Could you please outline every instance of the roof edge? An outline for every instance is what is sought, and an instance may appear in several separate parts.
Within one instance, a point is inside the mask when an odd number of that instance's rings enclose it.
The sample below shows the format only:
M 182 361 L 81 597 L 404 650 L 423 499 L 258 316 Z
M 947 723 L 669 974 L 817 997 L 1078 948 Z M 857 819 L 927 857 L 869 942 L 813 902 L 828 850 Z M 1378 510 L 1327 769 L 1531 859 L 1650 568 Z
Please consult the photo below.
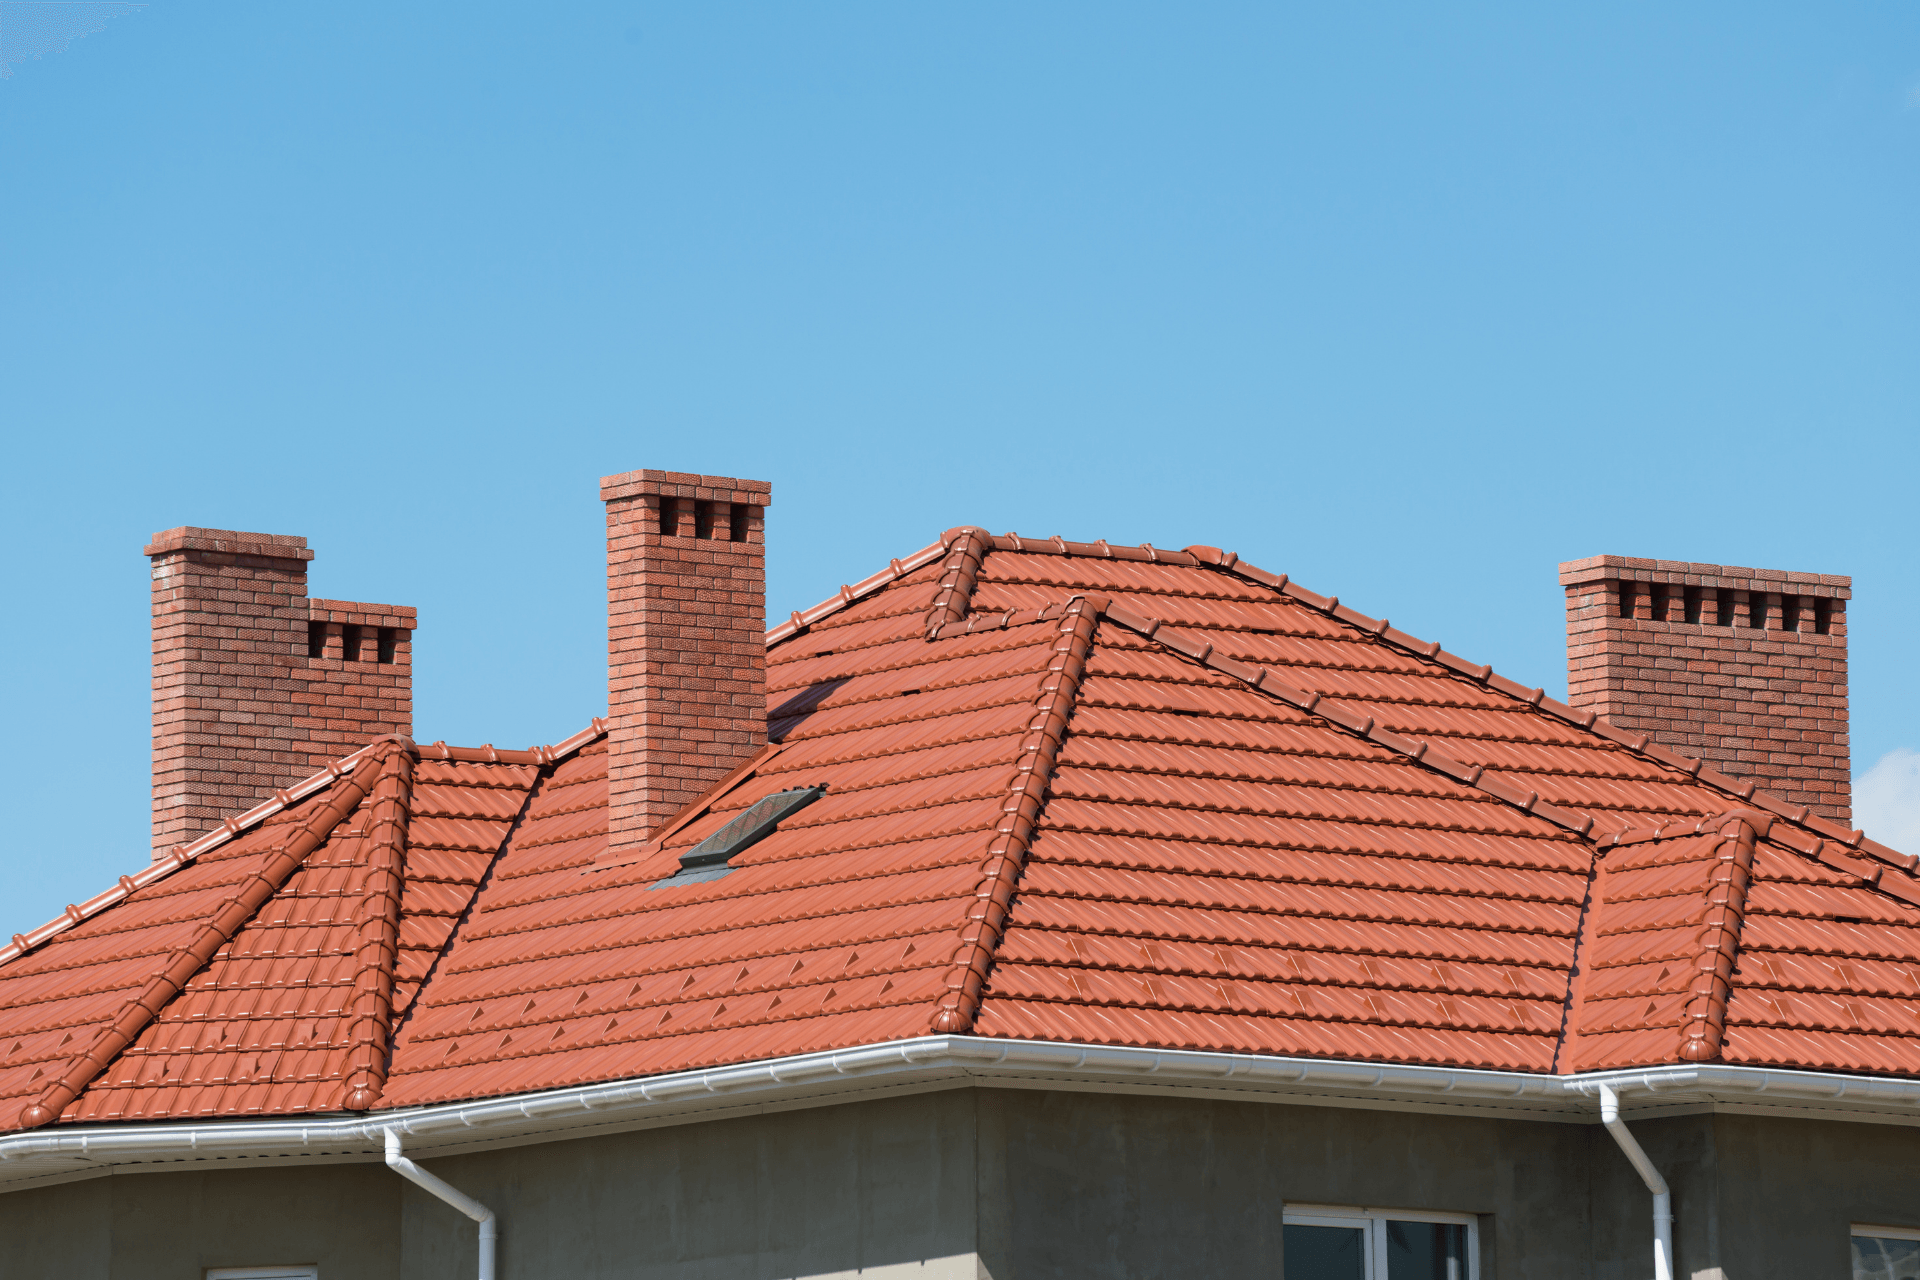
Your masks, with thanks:
M 1619 729 L 1593 712 L 1584 712 L 1544 695 L 1543 687 L 1529 688 L 1494 672 L 1489 664 L 1473 664 L 1444 650 L 1438 642 L 1427 642 L 1392 627 L 1387 619 L 1374 619 L 1339 603 L 1338 597 L 1322 597 L 1295 584 L 1285 574 L 1274 575 L 1240 560 L 1236 553 L 1196 545 L 1186 549 L 1200 561 L 1279 590 L 1299 602 L 1364 631 L 1371 632 L 1390 645 L 1439 664 L 1495 690 L 1522 700 L 1554 717 L 1604 737 L 1656 763 L 1688 775 L 1703 784 L 1804 829 L 1823 840 L 1836 842 L 1905 871 L 1920 870 L 1920 856 L 1904 854 L 1868 837 L 1859 829 L 1848 831 L 1813 813 L 1810 806 L 1791 804 L 1759 789 L 1754 782 L 1737 779 L 1653 742 L 1650 736 Z
M 15 933 L 0 951 L 0 964 L 6 963 L 126 898 L 133 892 L 165 878 L 181 866 L 329 786 L 340 777 L 350 774 L 367 754 L 389 740 L 403 743 L 416 760 L 428 760 L 542 765 L 556 763 L 606 734 L 608 721 L 594 717 L 588 727 L 550 746 L 536 746 L 524 751 L 501 751 L 488 744 L 478 748 L 448 747 L 443 741 L 421 746 L 399 735 L 386 735 L 333 762 L 324 769 L 290 787 L 274 793 L 271 799 L 230 819 L 188 844 L 178 845 L 134 875 L 122 875 L 115 886 L 79 904 L 69 904 L 64 914 L 26 933 Z
M 1682 1109 L 1736 1109 L 1819 1118 L 1920 1126 L 1920 1080 L 1711 1064 L 1611 1070 L 1564 1077 L 1485 1069 L 936 1035 L 691 1071 L 357 1116 L 78 1126 L 0 1137 L 0 1192 L 137 1165 L 148 1169 L 174 1162 L 301 1156 L 318 1161 L 381 1161 L 384 1131 L 396 1128 L 408 1137 L 408 1149 L 424 1157 L 705 1120 L 769 1109 L 833 1104 L 884 1091 L 975 1086 L 1219 1096 L 1279 1103 L 1512 1116 L 1567 1123 L 1599 1123 L 1598 1109 L 1587 1102 L 1605 1085 L 1623 1096 L 1630 1115 Z
M 953 540 L 963 533 L 980 531 L 964 527 L 949 531 L 939 540 L 903 559 L 890 559 L 888 567 L 854 584 L 842 586 L 839 593 L 805 610 L 791 612 L 788 620 L 766 630 L 763 643 L 770 647 L 802 632 L 814 623 L 854 603 L 943 556 Z
M 1809 806 L 1791 804 L 1757 788 L 1754 783 L 1737 779 L 1653 742 L 1650 736 L 1619 729 L 1597 715 L 1544 696 L 1544 687 L 1528 687 L 1494 672 L 1490 664 L 1474 664 L 1440 646 L 1392 627 L 1387 618 L 1373 618 L 1340 603 L 1339 596 L 1323 596 L 1301 586 L 1285 574 L 1274 574 L 1242 560 L 1236 553 L 1198 544 L 1174 552 L 1142 544 L 1138 547 L 1111 545 L 1103 540 L 1089 543 L 1071 542 L 1057 536 L 1034 540 L 1011 533 L 990 539 L 994 550 L 1212 567 L 1273 589 L 1301 604 L 1362 630 L 1405 652 L 1436 663 L 1485 686 L 1528 703 L 1554 717 L 1597 734 L 1660 765 L 1681 772 L 1710 787 L 1804 829 L 1823 841 L 1831 841 L 1907 872 L 1920 871 L 1920 855 L 1905 854 L 1868 837 L 1859 829 L 1848 831 L 1813 813 Z M 967 529 L 950 530 L 943 538 L 950 540 Z
M 164 963 L 139 992 L 125 999 L 114 1021 L 102 1027 L 85 1050 L 20 1112 L 19 1123 L 28 1129 L 54 1122 L 140 1035 L 150 1023 L 277 892 L 312 851 L 323 844 L 374 787 L 375 778 L 394 757 L 405 757 L 404 749 L 386 741 L 375 745 L 351 774 L 336 783 L 327 803 L 318 808 L 292 837 L 269 852 L 263 862 L 184 943 L 171 950 Z

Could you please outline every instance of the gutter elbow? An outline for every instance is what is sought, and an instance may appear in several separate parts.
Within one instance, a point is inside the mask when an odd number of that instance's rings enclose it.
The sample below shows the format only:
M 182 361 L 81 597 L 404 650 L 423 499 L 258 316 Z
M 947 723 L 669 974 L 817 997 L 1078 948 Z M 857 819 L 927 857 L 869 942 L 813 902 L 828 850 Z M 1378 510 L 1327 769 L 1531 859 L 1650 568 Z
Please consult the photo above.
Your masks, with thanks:
M 478 1223 L 478 1280 L 496 1280 L 496 1264 L 498 1225 L 494 1211 L 432 1174 L 422 1169 L 404 1155 L 401 1134 L 396 1126 L 383 1129 L 386 1164 L 394 1171 Z

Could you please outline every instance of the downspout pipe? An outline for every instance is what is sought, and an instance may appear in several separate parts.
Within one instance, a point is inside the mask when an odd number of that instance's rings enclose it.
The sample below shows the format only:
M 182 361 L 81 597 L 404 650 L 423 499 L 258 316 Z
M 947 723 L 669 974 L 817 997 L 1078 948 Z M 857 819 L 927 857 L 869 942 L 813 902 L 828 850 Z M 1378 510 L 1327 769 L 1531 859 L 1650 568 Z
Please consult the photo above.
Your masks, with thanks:
M 493 1211 L 422 1168 L 403 1155 L 402 1138 L 398 1128 L 384 1128 L 385 1163 L 396 1172 L 479 1223 L 479 1253 L 478 1280 L 497 1280 L 496 1265 L 497 1221 Z
M 1619 1117 L 1618 1096 L 1611 1086 L 1602 1083 L 1599 1087 L 1601 1121 L 1639 1174 L 1652 1195 L 1654 1239 L 1654 1280 L 1672 1280 L 1672 1225 L 1671 1198 L 1668 1186 L 1637 1141 Z

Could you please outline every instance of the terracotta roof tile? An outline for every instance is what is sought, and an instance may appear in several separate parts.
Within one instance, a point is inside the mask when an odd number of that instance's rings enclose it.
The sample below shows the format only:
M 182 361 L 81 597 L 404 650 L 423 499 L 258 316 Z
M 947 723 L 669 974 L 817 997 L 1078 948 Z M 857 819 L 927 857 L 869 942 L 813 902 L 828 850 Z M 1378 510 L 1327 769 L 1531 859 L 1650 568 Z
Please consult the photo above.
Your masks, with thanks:
M 266 1115 L 480 1097 L 962 1030 L 981 1035 L 1556 1072 L 1704 1060 L 1920 1075 L 1920 865 L 1230 555 L 955 532 L 769 631 L 769 752 L 637 852 L 607 858 L 607 760 L 599 725 L 551 749 L 412 748 L 410 783 L 358 799 L 98 1071 L 85 1058 L 139 992 L 372 761 L 392 771 L 398 746 L 377 744 L 0 952 L 0 1123 L 9 1124 L 56 1080 L 85 1077 L 63 1120 Z M 817 785 L 826 793 L 707 882 L 665 883 L 683 852 L 771 792 Z M 394 871 L 397 893 L 367 892 Z

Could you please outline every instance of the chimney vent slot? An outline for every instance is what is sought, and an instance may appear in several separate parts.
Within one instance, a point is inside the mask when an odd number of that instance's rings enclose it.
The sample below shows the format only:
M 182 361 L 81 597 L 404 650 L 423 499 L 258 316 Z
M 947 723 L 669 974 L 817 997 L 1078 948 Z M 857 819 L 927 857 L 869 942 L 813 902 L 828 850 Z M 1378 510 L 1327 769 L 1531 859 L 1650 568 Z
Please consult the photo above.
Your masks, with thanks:
M 345 661 L 361 661 L 362 636 L 363 630 L 360 624 L 343 624 L 342 629 L 342 656 Z
M 308 634 L 307 639 L 309 659 L 322 659 L 325 655 L 325 648 L 327 627 L 324 621 L 309 621 L 308 626 Z
M 712 539 L 713 523 L 713 502 L 700 500 L 695 502 L 695 521 L 694 538 L 704 541 Z
M 729 517 L 729 537 L 732 542 L 743 543 L 748 540 L 749 509 L 747 504 L 736 503 L 730 504 Z
M 662 536 L 678 536 L 678 499 L 666 496 L 661 496 L 658 503 L 659 519 L 659 531 Z
M 396 660 L 398 636 L 398 629 L 390 627 L 380 627 L 377 632 L 377 662 L 384 664 L 391 664 Z
M 1836 575 L 1599 555 L 1560 564 L 1567 625 L 1567 705 L 1628 735 L 1689 756 L 1752 789 L 1765 788 L 1789 815 L 1803 808 L 1850 830 L 1852 792 L 1848 747 L 1848 602 L 1852 579 Z M 1781 689 L 1793 690 L 1791 715 L 1781 703 Z

